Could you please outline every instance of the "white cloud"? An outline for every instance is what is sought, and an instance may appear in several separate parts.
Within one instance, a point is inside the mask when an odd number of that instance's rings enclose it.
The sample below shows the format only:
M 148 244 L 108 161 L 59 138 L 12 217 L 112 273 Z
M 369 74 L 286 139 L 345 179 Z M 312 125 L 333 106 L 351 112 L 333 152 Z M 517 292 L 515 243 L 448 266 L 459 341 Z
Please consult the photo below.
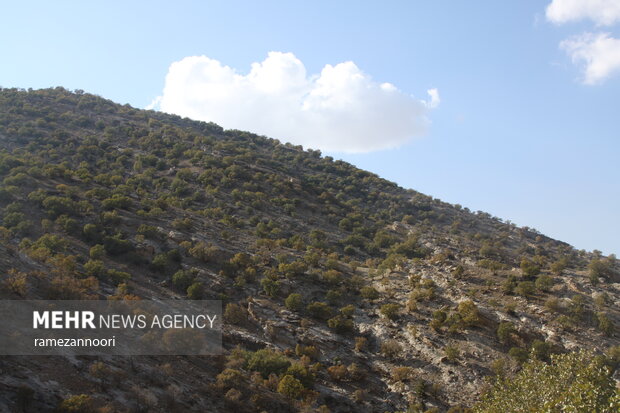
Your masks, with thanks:
M 426 90 L 431 99 L 429 103 L 428 101 L 427 104 L 430 108 L 435 108 L 439 106 L 440 100 L 439 94 L 437 89 L 433 87 L 433 89 Z
M 428 112 L 439 104 L 438 89 L 429 89 L 429 101 L 418 100 L 402 92 L 390 83 L 377 83 L 351 62 L 325 66 L 320 74 L 309 76 L 302 62 L 291 53 L 270 52 L 264 61 L 252 64 L 250 72 L 245 75 L 206 56 L 191 56 L 171 64 L 167 75 L 163 92 L 149 107 L 191 118 L 218 123 L 226 128 L 242 129 L 317 149 L 346 152 L 365 152 L 396 147 L 424 134 L 429 125 Z
M 560 48 L 566 51 L 574 63 L 582 65 L 584 73 L 583 78 L 583 83 L 591 85 L 601 83 L 611 75 L 620 71 L 620 39 L 610 37 L 608 33 L 585 33 L 580 35 L 572 37 L 560 43 Z
M 620 21 L 620 1 L 616 0 L 554 0 L 547 6 L 546 13 L 547 19 L 554 23 L 559 24 L 585 19 L 589 19 L 601 26 L 608 26 Z

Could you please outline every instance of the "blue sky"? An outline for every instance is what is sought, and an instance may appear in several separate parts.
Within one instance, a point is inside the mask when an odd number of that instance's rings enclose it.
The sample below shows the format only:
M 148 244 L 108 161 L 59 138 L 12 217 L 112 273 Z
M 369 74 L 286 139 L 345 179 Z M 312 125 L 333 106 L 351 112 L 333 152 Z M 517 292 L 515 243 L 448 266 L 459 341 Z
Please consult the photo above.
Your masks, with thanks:
M 310 147 L 328 147 L 322 152 L 338 157 L 407 187 L 474 210 L 482 210 L 524 226 L 528 226 L 580 248 L 620 254 L 620 183 L 619 140 L 620 52 L 614 39 L 620 36 L 620 17 L 615 18 L 613 0 L 583 0 L 584 7 L 572 9 L 559 0 L 555 16 L 545 15 L 551 0 L 508 2 L 403 1 L 399 2 L 319 1 L 307 2 L 261 1 L 97 2 L 4 2 L 0 7 L 4 18 L 0 30 L 0 87 L 38 88 L 56 86 L 79 89 L 137 107 L 146 107 L 163 93 L 171 64 L 192 56 L 205 56 L 200 64 L 218 62 L 245 77 L 254 63 L 265 63 L 269 52 L 281 52 L 278 62 L 307 71 L 301 87 L 317 89 L 328 63 L 352 79 L 359 74 L 368 93 L 363 100 L 383 102 L 384 92 L 390 95 L 384 106 L 360 106 L 358 114 L 371 114 L 373 125 L 360 124 L 363 129 L 383 128 L 395 135 L 390 126 L 399 123 L 399 110 L 417 111 L 413 123 L 402 130 L 425 129 L 406 142 L 395 139 L 386 150 L 372 135 L 358 143 L 363 153 L 334 152 L 326 142 L 318 140 Z M 441 103 L 436 108 L 426 91 L 437 88 Z M 399 92 L 385 92 L 379 84 L 391 83 Z M 603 4 L 612 4 L 609 14 L 597 14 Z M 584 72 L 584 59 L 591 58 L 591 72 Z M 275 106 L 271 113 L 279 113 L 284 106 L 272 102 Z M 236 98 L 247 96 L 238 87 Z M 329 132 L 329 117 L 323 130 Z M 196 89 L 194 82 L 183 86 Z M 200 99 L 199 104 L 214 104 Z

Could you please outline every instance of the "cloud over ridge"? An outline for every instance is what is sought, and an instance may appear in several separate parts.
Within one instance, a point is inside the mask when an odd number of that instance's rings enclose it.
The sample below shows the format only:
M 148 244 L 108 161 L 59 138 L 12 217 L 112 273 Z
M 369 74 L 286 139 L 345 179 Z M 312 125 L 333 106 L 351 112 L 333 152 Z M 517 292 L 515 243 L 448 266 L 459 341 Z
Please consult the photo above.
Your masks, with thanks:
M 206 56 L 189 56 L 170 65 L 162 94 L 149 107 L 191 118 L 218 123 L 226 128 L 242 129 L 317 149 L 353 153 L 366 152 L 397 147 L 425 133 L 429 125 L 428 113 L 440 103 L 437 89 L 429 89 L 429 101 L 415 99 L 399 90 L 393 84 L 376 82 L 350 61 L 324 67 L 318 75 L 308 75 L 302 62 L 291 53 L 270 52 L 265 60 L 252 64 L 248 74 L 240 74 L 234 69 Z

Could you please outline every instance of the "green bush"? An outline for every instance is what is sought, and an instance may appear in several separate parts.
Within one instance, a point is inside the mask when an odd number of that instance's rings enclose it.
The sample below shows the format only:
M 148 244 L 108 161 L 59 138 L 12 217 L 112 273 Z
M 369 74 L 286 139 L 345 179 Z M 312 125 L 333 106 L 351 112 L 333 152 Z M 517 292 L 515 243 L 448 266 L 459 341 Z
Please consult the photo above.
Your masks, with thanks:
M 609 318 L 604 312 L 599 312 L 596 314 L 598 322 L 598 327 L 604 334 L 608 336 L 612 336 L 615 330 L 615 327 L 613 323 Z
M 462 323 L 466 326 L 473 326 L 477 325 L 480 321 L 480 316 L 479 311 L 477 307 L 473 301 L 469 300 L 466 300 L 459 303 L 457 310 L 461 318 Z
M 102 205 L 103 209 L 107 210 L 120 209 L 127 209 L 131 207 L 132 203 L 131 199 L 126 196 L 116 194 L 102 201 Z
M 131 241 L 122 238 L 122 235 L 118 234 L 114 236 L 108 236 L 104 237 L 103 242 L 104 247 L 107 253 L 111 255 L 118 255 L 129 252 L 133 251 L 134 247 Z
M 497 336 L 500 342 L 504 344 L 511 342 L 513 334 L 516 334 L 516 330 L 513 324 L 509 322 L 501 322 L 497 329 Z
M 115 284 L 119 284 L 127 281 L 132 278 L 130 273 L 114 269 L 111 269 L 107 271 L 107 275 Z
M 187 289 L 187 297 L 192 300 L 199 300 L 203 298 L 204 292 L 204 286 L 202 282 L 193 282 Z
M 373 300 L 378 298 L 379 297 L 379 293 L 374 287 L 368 286 L 366 286 L 362 288 L 361 287 L 360 292 L 361 296 L 366 299 Z
M 103 277 L 106 273 L 105 266 L 103 262 L 99 260 L 88 260 L 84 265 L 84 269 L 87 276 L 93 276 L 97 278 Z
M 551 344 L 537 339 L 533 341 L 531 348 L 531 355 L 535 358 L 542 361 L 548 361 L 552 348 Z
M 271 373 L 278 375 L 284 373 L 291 365 L 290 361 L 281 353 L 277 351 L 269 349 L 262 349 L 250 354 L 247 359 L 247 368 L 253 371 L 259 372 L 266 379 Z
M 172 282 L 175 288 L 181 291 L 186 291 L 192 284 L 194 280 L 194 276 L 189 271 L 179 270 L 172 276 Z
M 393 303 L 389 303 L 381 306 L 380 311 L 381 314 L 390 320 L 395 321 L 399 316 L 400 311 L 402 307 L 398 304 Z
M 295 293 L 291 293 L 285 300 L 285 305 L 287 309 L 298 312 L 299 311 L 303 308 L 303 300 L 301 294 Z
M 512 347 L 509 351 L 509 355 L 516 361 L 520 364 L 523 364 L 529 358 L 529 354 L 528 351 L 522 348 L 516 347 Z
M 550 290 L 553 285 L 553 280 L 549 275 L 543 274 L 538 277 L 535 282 L 535 287 L 540 291 L 541 291 L 545 292 Z
M 59 405 L 58 410 L 63 413 L 89 413 L 94 412 L 93 400 L 92 400 L 91 396 L 84 394 L 77 395 L 71 396 L 63 400 Z
M 316 301 L 309 304 L 306 309 L 311 316 L 319 319 L 326 320 L 331 317 L 332 313 L 332 308 L 325 303 Z
M 353 320 L 350 319 L 341 315 L 336 316 L 328 320 L 328 326 L 333 329 L 338 333 L 343 334 L 353 332 L 355 328 Z
M 313 386 L 315 379 L 315 375 L 306 367 L 300 363 L 294 363 L 287 369 L 285 374 L 290 375 L 294 377 L 302 383 L 304 387 L 309 388 Z
M 551 356 L 551 365 L 538 360 L 529 360 L 515 377 L 498 377 L 493 386 L 472 409 L 475 413 L 488 413 L 503 412 L 507 413 L 528 412 L 585 412 L 614 413 L 620 411 L 620 393 L 610 373 L 610 369 L 604 364 L 604 360 L 587 352 L 581 352 Z
M 278 295 L 280 287 L 280 283 L 279 281 L 268 276 L 266 276 L 262 278 L 260 283 L 262 288 L 265 293 L 271 297 L 275 297 Z
M 535 263 L 527 258 L 525 257 L 521 259 L 520 267 L 522 272 L 524 276 L 528 277 L 532 277 L 540 273 L 540 266 Z
M 90 248 L 89 253 L 90 258 L 94 260 L 100 260 L 105 257 L 105 250 L 104 246 L 100 244 L 97 244 Z
M 282 394 L 289 398 L 294 399 L 301 397 L 305 388 L 302 383 L 291 375 L 284 375 L 278 384 L 277 389 L 278 393 Z
M 224 319 L 228 322 L 234 324 L 240 324 L 247 319 L 246 312 L 242 307 L 235 303 L 228 303 L 225 308 L 224 315 Z
M 590 279 L 595 285 L 598 281 L 601 276 L 606 278 L 611 277 L 614 273 L 613 269 L 614 259 L 606 258 L 595 258 L 591 260 L 588 266 Z
M 535 290 L 535 285 L 533 282 L 529 281 L 522 281 L 517 284 L 517 285 L 515 289 L 515 292 L 520 295 L 524 297 L 529 297 L 534 294 Z

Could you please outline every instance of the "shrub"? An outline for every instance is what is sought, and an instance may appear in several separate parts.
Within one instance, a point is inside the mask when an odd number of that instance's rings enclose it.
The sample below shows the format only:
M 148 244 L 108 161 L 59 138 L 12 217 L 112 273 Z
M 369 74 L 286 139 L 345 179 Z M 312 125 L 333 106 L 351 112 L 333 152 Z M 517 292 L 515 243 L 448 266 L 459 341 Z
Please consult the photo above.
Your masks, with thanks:
M 121 234 L 118 234 L 114 236 L 108 236 L 104 237 L 103 244 L 105 249 L 108 254 L 113 255 L 118 255 L 132 251 L 134 249 L 133 245 L 130 241 L 123 239 Z
M 555 312 L 559 312 L 561 309 L 560 303 L 558 298 L 554 297 L 549 297 L 545 302 L 545 308 L 546 308 L 551 311 Z
M 478 309 L 474 302 L 470 300 L 466 300 L 459 303 L 457 310 L 461 318 L 462 323 L 467 326 L 473 326 L 477 325 L 480 321 L 480 317 Z
M 453 362 L 455 362 L 458 358 L 460 354 L 460 353 L 459 349 L 455 346 L 449 345 L 444 348 L 444 352 L 448 361 Z
M 397 382 L 402 382 L 407 381 L 413 378 L 414 371 L 413 368 L 405 366 L 399 366 L 392 368 L 391 373 L 392 380 L 393 380 Z
M 397 341 L 393 339 L 388 339 L 381 344 L 381 352 L 385 357 L 392 358 L 396 358 L 402 351 L 402 345 Z
M 551 365 L 537 360 L 532 360 L 526 363 L 523 368 L 515 377 L 506 378 L 499 376 L 492 387 L 483 397 L 481 401 L 473 407 L 473 411 L 479 413 L 504 412 L 508 413 L 525 412 L 561 411 L 574 412 L 595 412 L 608 413 L 620 411 L 620 401 L 615 382 L 611 376 L 609 369 L 600 358 L 584 351 L 577 353 L 571 353 L 551 356 Z
M 615 260 L 609 258 L 605 259 L 601 258 L 595 258 L 590 261 L 589 266 L 588 265 L 590 278 L 595 284 L 600 277 L 609 277 L 613 275 L 613 261 Z
M 531 353 L 533 357 L 539 360 L 544 361 L 548 361 L 550 354 L 552 348 L 550 344 L 540 340 L 534 340 L 532 344 Z
M 90 258 L 94 260 L 101 260 L 105 255 L 105 250 L 104 246 L 100 244 L 97 244 L 90 248 L 89 253 Z
M 498 327 L 497 332 L 497 336 L 500 342 L 504 344 L 509 343 L 512 339 L 513 334 L 516 334 L 516 330 L 513 324 L 509 322 L 501 322 Z
M 265 293 L 271 297 L 274 297 L 278 295 L 280 287 L 280 282 L 268 276 L 266 276 L 262 278 L 260 283 L 262 288 Z
M 259 372 L 265 379 L 272 373 L 278 375 L 284 373 L 291 365 L 290 361 L 283 355 L 277 351 L 269 349 L 262 349 L 250 354 L 247 360 L 247 368 L 253 371 Z
M 189 271 L 179 270 L 172 277 L 172 282 L 175 287 L 176 288 L 181 291 L 186 291 L 194 281 L 194 277 Z
M 541 275 L 536 279 L 535 283 L 535 287 L 540 291 L 549 291 L 553 285 L 553 280 L 550 276 L 545 274 L 546 275 Z
M 355 311 L 355 306 L 354 306 L 351 304 L 341 308 L 340 311 L 341 315 L 348 318 L 352 317 Z
M 364 286 L 366 287 L 361 288 L 360 293 L 362 297 L 366 299 L 373 300 L 379 297 L 379 293 L 374 287 L 368 286 Z
M 98 242 L 102 238 L 102 234 L 100 229 L 97 225 L 90 223 L 92 224 L 85 224 L 82 231 L 85 237 L 88 241 L 94 242 Z
M 70 199 L 64 197 L 56 196 L 49 196 L 42 201 L 42 205 L 51 216 L 55 218 L 56 217 L 64 214 L 68 215 L 72 215 L 76 214 L 77 207 L 75 203 Z
M 137 233 L 151 239 L 157 239 L 160 235 L 160 233 L 156 227 L 144 224 L 142 224 L 137 228 Z
M 550 268 L 553 273 L 557 275 L 561 275 L 568 265 L 568 262 L 565 257 L 552 263 Z
M 247 318 L 245 310 L 242 307 L 235 303 L 228 303 L 225 308 L 224 315 L 224 319 L 228 322 L 234 324 L 240 324 L 246 320 Z
M 444 311 L 440 309 L 433 312 L 431 321 L 430 322 L 430 327 L 434 330 L 439 330 L 443 324 L 447 319 L 447 315 L 445 311 Z
M 609 336 L 613 335 L 615 328 L 614 324 L 604 312 L 599 312 L 596 314 L 598 322 L 598 327 L 605 335 Z
M 68 397 L 61 402 L 58 408 L 59 411 L 65 413 L 89 413 L 94 411 L 92 398 L 89 395 L 83 394 Z
M 488 269 L 495 272 L 506 268 L 506 265 L 505 265 L 500 262 L 490 259 L 482 259 L 477 262 L 478 266 L 482 268 Z
M 515 289 L 515 292 L 520 295 L 524 297 L 529 297 L 534 294 L 535 290 L 535 285 L 533 282 L 529 281 L 522 281 L 517 284 L 517 285 Z
M 311 316 L 318 319 L 327 320 L 332 314 L 332 308 L 325 303 L 316 301 L 309 304 L 306 309 Z
M 355 329 L 354 324 L 352 320 L 341 315 L 338 315 L 328 320 L 328 326 L 333 329 L 338 333 L 342 334 L 351 332 Z
M 334 269 L 330 269 L 330 270 L 325 271 L 322 276 L 323 280 L 329 284 L 332 285 L 336 285 L 340 283 L 342 279 L 342 273 Z
M 93 276 L 97 278 L 103 277 L 106 273 L 105 265 L 102 261 L 98 260 L 93 260 L 91 259 L 84 264 L 84 270 L 87 276 Z
M 393 270 L 404 265 L 407 260 L 404 255 L 392 253 L 393 254 L 388 255 L 386 259 L 379 264 L 378 268 L 383 270 L 387 269 L 388 270 Z
M 219 249 L 212 245 L 208 245 L 203 242 L 198 242 L 195 246 L 189 249 L 189 253 L 191 256 L 204 262 L 208 262 L 216 258 L 219 253 Z
M 289 398 L 294 399 L 300 398 L 303 393 L 304 389 L 303 384 L 297 379 L 291 375 L 288 374 L 283 376 L 278 385 L 277 389 L 278 393 L 282 394 Z
M 27 278 L 27 274 L 23 272 L 20 272 L 15 269 L 11 269 L 8 276 L 3 283 L 8 290 L 20 296 L 25 296 L 28 286 Z
M 116 194 L 109 198 L 102 201 L 102 205 L 103 209 L 108 210 L 117 209 L 126 209 L 130 208 L 132 203 L 130 198 L 126 196 Z
M 535 263 L 524 256 L 521 261 L 520 266 L 522 272 L 524 276 L 528 277 L 532 277 L 540 273 L 540 266 Z
M 287 309 L 298 312 L 299 310 L 300 312 L 303 307 L 303 300 L 301 294 L 295 293 L 291 293 L 285 300 L 285 305 Z
M 391 303 L 387 304 L 385 304 L 381 306 L 380 311 L 381 314 L 390 320 L 394 321 L 398 318 L 401 307 L 399 304 Z
M 202 282 L 193 282 L 187 289 L 187 297 L 192 300 L 201 300 L 204 294 L 204 286 Z
M 333 365 L 335 366 L 330 366 L 327 370 L 328 373 L 332 380 L 338 382 L 346 380 L 348 375 L 348 370 L 345 365 Z
M 295 348 L 295 351 L 296 355 L 300 357 L 305 356 L 311 359 L 317 359 L 319 355 L 320 354 L 318 350 L 315 346 L 307 345 L 297 344 Z
M 326 300 L 329 304 L 334 305 L 335 305 L 339 302 L 342 297 L 342 294 L 340 290 L 332 289 L 326 293 Z
M 368 340 L 366 337 L 358 336 L 360 337 L 355 337 L 355 350 L 359 352 L 363 351 L 366 348 Z
M 301 382 L 304 387 L 309 388 L 313 386 L 315 378 L 314 374 L 310 371 L 303 364 L 299 363 L 293 363 L 287 370 L 285 374 L 291 375 Z
M 32 245 L 32 249 L 45 248 L 53 253 L 57 253 L 62 252 L 68 247 L 68 243 L 65 239 L 53 234 L 44 234 Z
M 576 294 L 571 299 L 569 306 L 569 311 L 573 319 L 578 320 L 584 315 L 585 309 L 585 299 L 583 296 Z
M 132 278 L 130 273 L 114 269 L 111 269 L 107 271 L 107 275 L 115 284 L 119 284 L 127 281 Z
M 512 347 L 509 351 L 509 355 L 516 361 L 520 364 L 523 364 L 528 359 L 529 355 L 527 351 L 527 350 L 517 347 Z

